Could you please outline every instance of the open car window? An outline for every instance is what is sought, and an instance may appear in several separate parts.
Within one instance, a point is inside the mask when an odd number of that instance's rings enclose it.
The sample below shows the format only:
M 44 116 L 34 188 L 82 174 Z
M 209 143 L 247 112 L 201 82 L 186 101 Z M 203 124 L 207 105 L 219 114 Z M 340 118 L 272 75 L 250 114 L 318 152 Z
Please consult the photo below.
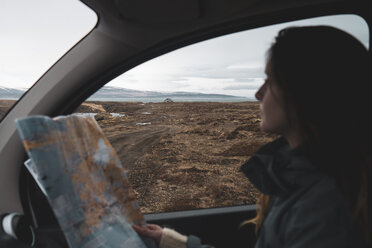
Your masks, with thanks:
M 264 80 L 264 71 L 266 52 L 278 31 L 284 27 L 306 25 L 331 25 L 347 31 L 356 37 L 367 47 L 369 46 L 369 31 L 366 22 L 360 17 L 353 15 L 336 15 L 309 19 L 265 27 L 232 34 L 205 41 L 176 50 L 140 65 L 125 73 L 107 84 L 83 103 L 75 112 L 84 115 L 93 115 L 116 150 L 123 165 L 129 169 L 128 175 L 136 193 L 141 209 L 145 213 L 154 213 L 194 209 L 254 204 L 259 194 L 239 170 L 242 163 L 251 157 L 258 148 L 278 136 L 260 132 L 260 109 L 254 95 Z
M 5 0 L 0 2 L 0 31 L 1 35 L 0 46 L 0 122 L 6 113 L 21 96 L 62 56 L 90 31 L 95 25 L 97 21 L 97 16 L 92 10 L 79 1 L 73 0 L 57 1 L 59 0 L 39 0 L 35 1 L 19 0 Z

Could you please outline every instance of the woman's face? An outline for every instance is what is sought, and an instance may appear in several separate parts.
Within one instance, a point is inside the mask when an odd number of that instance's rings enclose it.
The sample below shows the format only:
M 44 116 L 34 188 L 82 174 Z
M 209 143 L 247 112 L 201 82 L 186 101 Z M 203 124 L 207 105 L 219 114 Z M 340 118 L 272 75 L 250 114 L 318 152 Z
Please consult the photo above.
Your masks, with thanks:
M 273 77 L 271 60 L 269 58 L 265 69 L 265 73 L 267 77 L 264 83 L 256 93 L 255 96 L 260 103 L 261 117 L 261 122 L 260 126 L 262 131 L 284 135 L 288 128 L 288 122 L 286 113 L 284 107 L 284 103 L 282 94 L 280 90 L 274 77 Z

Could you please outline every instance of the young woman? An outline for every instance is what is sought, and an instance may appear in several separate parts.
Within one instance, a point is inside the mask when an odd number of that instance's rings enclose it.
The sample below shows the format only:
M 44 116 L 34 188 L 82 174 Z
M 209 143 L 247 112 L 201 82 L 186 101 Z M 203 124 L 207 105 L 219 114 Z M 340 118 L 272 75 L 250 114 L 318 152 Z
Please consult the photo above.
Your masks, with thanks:
M 266 69 L 267 78 L 256 94 L 261 110 L 261 129 L 267 132 L 279 134 L 283 137 L 263 146 L 241 169 L 262 194 L 259 199 L 260 208 L 257 217 L 247 222 L 255 223 L 258 236 L 256 247 L 372 247 L 372 123 L 370 116 L 372 105 L 372 98 L 368 89 L 372 81 L 369 71 L 372 67 L 369 52 L 357 39 L 338 29 L 326 26 L 290 27 L 280 31 L 268 53 Z M 135 226 L 135 230 L 140 234 L 154 238 L 161 247 L 203 247 L 195 236 L 186 237 L 172 230 L 153 225 L 143 227 Z

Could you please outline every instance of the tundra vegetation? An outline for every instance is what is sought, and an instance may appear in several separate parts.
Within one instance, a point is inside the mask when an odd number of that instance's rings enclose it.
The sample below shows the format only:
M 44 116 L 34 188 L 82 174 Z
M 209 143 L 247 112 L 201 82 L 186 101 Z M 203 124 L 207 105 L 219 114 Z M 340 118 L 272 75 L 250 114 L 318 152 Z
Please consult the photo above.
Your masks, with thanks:
M 123 165 L 126 169 L 131 183 L 134 189 L 142 211 L 148 213 L 251 204 L 255 204 L 258 192 L 239 170 L 242 163 L 249 159 L 256 150 L 264 144 L 277 137 L 261 132 L 259 128 L 260 120 L 259 102 L 236 102 L 232 103 L 210 102 L 161 102 L 157 103 L 88 101 L 82 104 L 75 112 L 80 113 L 89 113 L 94 116 L 105 134 L 115 149 Z M 5 113 L 7 108 L 13 104 L 10 100 L 2 100 L 0 104 L 0 114 Z

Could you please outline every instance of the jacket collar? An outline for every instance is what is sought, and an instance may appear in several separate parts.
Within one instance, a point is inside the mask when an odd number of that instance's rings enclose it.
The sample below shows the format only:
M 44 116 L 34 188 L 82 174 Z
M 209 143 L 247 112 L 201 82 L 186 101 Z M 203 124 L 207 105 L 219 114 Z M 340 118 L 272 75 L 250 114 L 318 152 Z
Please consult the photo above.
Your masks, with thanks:
M 255 187 L 264 194 L 271 195 L 287 195 L 294 191 L 295 189 L 310 184 L 315 178 L 313 172 L 317 171 L 307 159 L 303 156 L 301 154 L 300 148 L 291 149 L 287 141 L 282 137 L 265 145 L 260 149 L 245 163 L 241 167 L 241 169 Z

